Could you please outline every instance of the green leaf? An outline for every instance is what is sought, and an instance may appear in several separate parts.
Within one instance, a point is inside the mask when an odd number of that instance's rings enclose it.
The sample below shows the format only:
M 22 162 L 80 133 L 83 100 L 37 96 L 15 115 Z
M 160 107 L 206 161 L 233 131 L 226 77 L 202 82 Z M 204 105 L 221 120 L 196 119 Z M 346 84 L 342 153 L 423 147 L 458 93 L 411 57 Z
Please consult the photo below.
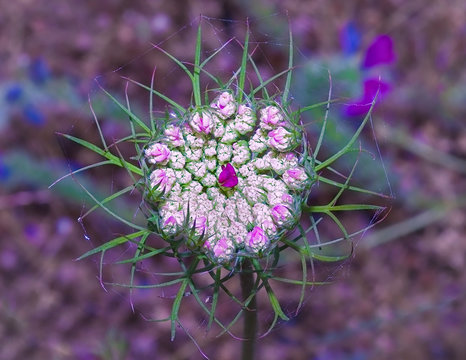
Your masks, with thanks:
M 143 174 L 142 170 L 134 165 L 114 155 L 108 151 L 106 151 L 91 143 L 85 140 L 66 134 L 61 134 L 62 136 L 79 144 L 104 157 L 111 161 L 112 164 L 125 168 L 129 170 L 138 175 L 142 176 Z
M 178 318 L 178 314 L 181 302 L 183 297 L 184 297 L 186 288 L 189 282 L 189 280 L 188 279 L 184 279 L 179 289 L 172 306 L 172 309 L 170 317 L 171 323 L 171 341 L 175 340 L 175 335 L 176 331 L 175 324 Z
M 373 101 L 369 110 L 364 119 L 352 137 L 345 146 L 332 156 L 315 167 L 315 172 L 316 172 L 327 167 L 337 160 L 347 152 L 351 147 L 357 139 L 368 121 L 370 117 L 378 96 L 379 91 L 377 91 Z
M 273 309 L 275 314 L 282 319 L 286 321 L 289 320 L 289 319 L 282 310 L 278 300 L 272 288 L 269 283 L 267 278 L 264 274 L 263 270 L 258 262 L 255 258 L 252 262 L 252 263 L 254 267 L 257 272 L 258 277 L 260 277 L 265 288 L 268 296 L 269 297 L 269 301 Z
M 333 205 L 311 206 L 303 205 L 303 210 L 309 212 L 313 213 L 317 212 L 321 212 L 325 213 L 331 211 L 345 211 L 368 210 L 384 210 L 386 207 L 376 205 L 364 204 L 345 204 L 343 205 L 337 205 L 331 206 Z
M 99 252 L 108 250 L 117 246 L 125 243 L 133 239 L 135 239 L 144 235 L 147 231 L 148 230 L 140 230 L 142 231 L 138 231 L 131 234 L 121 236 L 113 239 L 114 240 L 109 241 L 102 245 L 89 251 L 77 258 L 77 260 L 81 260 Z
M 288 97 L 289 91 L 291 84 L 292 75 L 292 71 L 289 71 L 287 75 L 285 86 L 282 97 L 282 104 L 286 104 L 288 101 Z M 288 67 L 290 70 L 293 66 L 293 51 L 294 53 L 293 44 L 293 40 L 291 28 L 291 24 L 289 24 L 289 52 Z
M 240 102 L 241 104 L 244 91 L 245 80 L 247 64 L 248 56 L 249 34 L 249 23 L 247 23 L 246 34 L 243 46 L 243 50 L 240 70 L 238 87 L 239 89 L 238 94 L 238 98 L 237 100 L 239 104 Z
M 146 132 L 149 134 L 151 133 L 151 130 L 133 113 L 126 107 L 122 104 L 113 96 L 99 84 L 99 85 L 101 89 L 116 105 L 128 115 L 131 121 L 139 126 Z
M 201 28 L 201 22 L 199 22 L 198 30 L 197 34 L 195 54 L 194 71 L 192 80 L 194 97 L 195 99 L 195 103 L 197 107 L 201 107 L 202 105 L 200 87 L 200 68 L 201 46 L 202 41 Z
M 125 77 L 122 78 L 124 79 L 131 82 L 136 85 L 147 90 L 156 95 L 171 105 L 179 111 L 182 116 L 186 111 L 183 107 L 168 97 L 157 91 L 156 90 L 145 85 L 132 79 Z

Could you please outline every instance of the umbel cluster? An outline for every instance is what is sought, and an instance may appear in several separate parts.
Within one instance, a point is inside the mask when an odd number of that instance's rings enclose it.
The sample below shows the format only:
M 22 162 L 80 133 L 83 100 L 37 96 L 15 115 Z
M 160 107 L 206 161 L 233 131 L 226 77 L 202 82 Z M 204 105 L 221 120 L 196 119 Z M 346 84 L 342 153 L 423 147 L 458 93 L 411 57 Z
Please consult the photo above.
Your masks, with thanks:
M 188 116 L 166 125 L 162 135 L 146 147 L 144 155 L 149 167 L 147 200 L 154 204 L 158 215 L 160 235 L 166 239 L 184 238 L 189 248 L 201 249 L 214 263 L 224 264 L 239 256 L 261 257 L 268 253 L 282 236 L 297 225 L 301 214 L 301 204 L 307 197 L 311 184 L 312 174 L 303 165 L 304 161 L 301 128 L 287 117 L 284 110 L 275 102 L 248 104 L 238 104 L 230 91 L 223 91 L 209 106 L 191 109 Z

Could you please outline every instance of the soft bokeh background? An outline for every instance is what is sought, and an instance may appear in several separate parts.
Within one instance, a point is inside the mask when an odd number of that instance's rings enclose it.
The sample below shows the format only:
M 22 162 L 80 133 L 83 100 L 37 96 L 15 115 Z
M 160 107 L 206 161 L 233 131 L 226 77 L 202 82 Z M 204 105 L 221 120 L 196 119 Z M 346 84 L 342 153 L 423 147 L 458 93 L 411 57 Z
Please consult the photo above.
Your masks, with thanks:
M 138 312 L 132 313 L 126 291 L 110 288 L 104 291 L 98 281 L 98 259 L 75 262 L 78 255 L 125 229 L 100 212 L 87 217 L 82 225 L 76 221 L 89 204 L 77 178 L 65 180 L 50 190 L 46 187 L 59 177 L 98 158 L 56 135 L 62 132 L 99 142 L 88 102 L 88 95 L 109 139 L 121 137 L 127 130 L 124 118 L 96 88 L 95 77 L 108 89 L 121 94 L 125 84 L 118 75 L 126 75 L 147 84 L 155 64 L 159 78 L 158 89 L 184 103 L 189 103 L 189 85 L 169 60 L 151 48 L 155 42 L 179 57 L 189 59 L 193 36 L 192 24 L 203 14 L 205 27 L 211 31 L 203 45 L 212 51 L 233 36 L 243 37 L 246 18 L 250 18 L 254 41 L 264 44 L 264 51 L 256 56 L 264 76 L 287 67 L 287 36 L 289 19 L 295 39 L 300 63 L 292 93 L 297 102 L 308 104 L 327 99 L 330 69 L 335 96 L 347 96 L 347 105 L 364 101 L 363 84 L 368 78 L 381 76 L 389 88 L 373 114 L 374 127 L 388 176 L 362 174 L 361 181 L 375 190 L 394 195 L 390 216 L 359 240 L 353 259 L 331 272 L 334 285 L 315 288 L 308 293 L 306 304 L 296 318 L 280 325 L 259 343 L 260 359 L 462 359 L 466 358 L 466 236 L 466 3 L 461 0 L 442 2 L 433 0 L 327 1 L 135 1 L 113 0 L 68 2 L 53 0 L 0 0 L 0 359 L 201 359 L 194 343 L 180 330 L 174 343 L 169 341 L 169 324 L 146 321 Z M 108 168 L 79 177 L 79 181 L 96 194 L 106 194 L 125 185 L 126 180 Z M 239 343 L 226 335 L 217 339 L 209 335 L 196 338 L 203 351 L 213 359 L 237 359 Z M 393 41 L 396 58 L 393 62 L 367 67 L 362 66 L 367 49 L 380 34 L 387 34 Z M 342 105 L 331 108 L 330 117 L 337 127 L 328 136 L 329 147 L 338 142 L 338 134 L 355 128 L 361 119 Z M 171 300 L 142 291 L 134 293 L 139 303 L 155 317 Z M 237 65 L 238 54 L 233 52 L 221 56 L 214 65 L 229 74 Z M 135 108 L 147 106 L 144 92 L 128 90 Z M 194 306 L 186 315 L 203 333 L 198 311 Z M 115 267 L 109 276 L 114 280 L 127 279 L 127 269 Z M 356 224 L 367 225 L 368 218 L 351 218 Z M 374 145 L 371 131 L 364 135 Z M 122 209 L 134 203 L 120 204 Z

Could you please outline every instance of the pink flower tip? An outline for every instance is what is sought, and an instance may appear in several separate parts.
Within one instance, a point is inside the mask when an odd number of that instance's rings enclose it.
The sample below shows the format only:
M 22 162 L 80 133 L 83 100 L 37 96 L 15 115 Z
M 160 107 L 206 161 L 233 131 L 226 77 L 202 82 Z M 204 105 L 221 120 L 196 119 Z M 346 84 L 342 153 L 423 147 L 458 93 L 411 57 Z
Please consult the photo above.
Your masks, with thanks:
M 262 250 L 266 248 L 269 242 L 269 240 L 263 229 L 261 227 L 255 226 L 252 231 L 248 233 L 246 240 L 246 247 L 256 252 Z
M 218 180 L 222 187 L 232 188 L 238 184 L 238 178 L 236 174 L 236 172 L 233 166 L 229 163 L 226 163 L 228 164 L 222 166 L 222 170 L 219 176 Z

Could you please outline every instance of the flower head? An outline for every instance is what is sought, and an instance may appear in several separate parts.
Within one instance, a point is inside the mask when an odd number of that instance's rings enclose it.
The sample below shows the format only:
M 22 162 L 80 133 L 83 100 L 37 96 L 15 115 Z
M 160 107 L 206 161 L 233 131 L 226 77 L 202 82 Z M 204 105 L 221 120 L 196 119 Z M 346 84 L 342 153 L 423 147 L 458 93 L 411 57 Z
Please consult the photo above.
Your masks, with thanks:
M 220 263 L 222 263 L 226 262 L 230 260 L 233 254 L 234 249 L 234 245 L 233 243 L 229 238 L 225 237 L 221 237 L 212 247 L 211 245 L 213 255 L 216 261 Z
M 227 264 L 238 252 L 245 251 L 251 256 L 265 256 L 273 243 L 295 224 L 296 217 L 289 210 L 300 196 L 299 192 L 309 186 L 310 182 L 303 168 L 297 165 L 299 151 L 295 138 L 296 129 L 292 128 L 278 105 L 269 105 L 256 111 L 254 107 L 236 103 L 232 93 L 225 91 L 219 95 L 212 104 L 213 109 L 197 108 L 192 111 L 188 121 L 180 121 L 178 125 L 169 125 L 166 129 L 164 142 L 151 145 L 145 152 L 146 158 L 158 167 L 150 174 L 151 200 L 160 213 L 160 228 L 163 236 L 182 235 L 187 241 L 188 248 L 192 250 L 199 247 L 214 263 Z M 203 244 L 199 244 L 201 235 L 205 240 Z
M 290 189 L 297 190 L 301 190 L 308 186 L 309 180 L 309 178 L 304 168 L 299 167 L 295 167 L 286 171 L 283 176 L 283 180 L 287 185 Z

